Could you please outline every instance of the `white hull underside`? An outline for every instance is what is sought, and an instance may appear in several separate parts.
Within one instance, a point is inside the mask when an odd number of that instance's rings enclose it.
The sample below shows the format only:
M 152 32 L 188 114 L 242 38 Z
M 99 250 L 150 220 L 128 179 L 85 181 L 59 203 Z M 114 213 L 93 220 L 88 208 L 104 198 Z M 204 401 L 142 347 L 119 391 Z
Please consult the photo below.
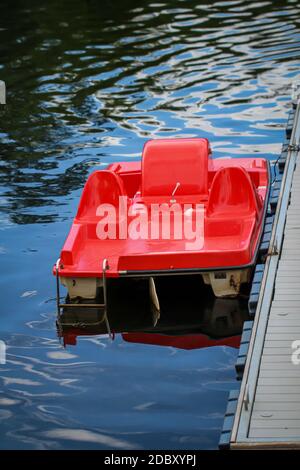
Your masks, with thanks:
M 201 273 L 203 280 L 206 285 L 210 285 L 214 294 L 218 298 L 230 297 L 232 298 L 237 296 L 240 292 L 241 285 L 250 282 L 251 268 L 245 268 L 243 269 L 239 269 L 219 271 L 214 271 Z M 103 286 L 102 278 L 65 277 L 61 277 L 61 282 L 67 289 L 71 301 L 77 298 L 88 299 L 94 299 L 97 295 L 97 290 Z M 153 292 L 153 278 L 151 277 L 152 280 L 150 285 Z

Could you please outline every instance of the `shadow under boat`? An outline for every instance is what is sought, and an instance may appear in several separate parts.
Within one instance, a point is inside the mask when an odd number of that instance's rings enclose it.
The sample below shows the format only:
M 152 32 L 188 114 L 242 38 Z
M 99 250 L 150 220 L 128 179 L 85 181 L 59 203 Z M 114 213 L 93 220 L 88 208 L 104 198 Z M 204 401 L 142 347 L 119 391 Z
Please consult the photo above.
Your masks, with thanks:
M 121 334 L 124 341 L 134 343 L 139 343 L 163 346 L 169 346 L 184 349 L 192 349 L 224 345 L 239 348 L 240 340 L 244 321 L 249 319 L 247 303 L 247 293 L 236 298 L 215 298 L 211 293 L 209 287 L 199 281 L 199 276 L 188 276 L 190 277 L 157 278 L 155 282 L 157 297 L 159 301 L 159 309 L 156 301 L 149 294 L 149 279 L 132 280 L 126 279 L 110 280 L 109 295 L 107 306 L 106 319 L 103 311 L 92 308 L 79 308 L 73 309 L 64 308 L 57 320 L 58 335 L 63 341 L 63 345 L 76 345 L 78 336 L 104 335 L 108 333 L 107 320 L 112 338 L 117 334 Z

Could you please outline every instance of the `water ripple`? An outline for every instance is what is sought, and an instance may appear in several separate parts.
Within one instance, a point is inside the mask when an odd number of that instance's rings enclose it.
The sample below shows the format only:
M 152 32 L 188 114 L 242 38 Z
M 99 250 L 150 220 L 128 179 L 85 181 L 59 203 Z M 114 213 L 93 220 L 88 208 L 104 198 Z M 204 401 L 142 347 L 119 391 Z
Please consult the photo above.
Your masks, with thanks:
M 99 2 L 31 1 L 29 7 L 2 0 L 0 7 L 0 72 L 7 85 L 9 103 L 0 109 L 0 213 L 2 277 L 0 281 L 1 291 L 6 294 L 1 301 L 1 337 L 8 344 L 8 362 L 0 368 L 1 389 L 0 394 L 1 448 L 34 448 L 38 449 L 73 448 L 216 448 L 229 389 L 236 387 L 233 366 L 237 354 L 232 348 L 220 347 L 186 351 L 125 343 L 118 337 L 113 344 L 104 336 L 83 337 L 75 349 L 63 350 L 56 337 L 54 290 L 50 267 L 56 258 L 74 214 L 82 187 L 89 173 L 114 161 L 139 159 L 144 142 L 152 137 L 199 136 L 210 138 L 215 157 L 259 156 L 276 159 L 280 150 L 292 81 L 300 79 L 300 6 L 293 0 L 251 2 L 240 0 L 210 2 L 191 0 L 129 1 Z

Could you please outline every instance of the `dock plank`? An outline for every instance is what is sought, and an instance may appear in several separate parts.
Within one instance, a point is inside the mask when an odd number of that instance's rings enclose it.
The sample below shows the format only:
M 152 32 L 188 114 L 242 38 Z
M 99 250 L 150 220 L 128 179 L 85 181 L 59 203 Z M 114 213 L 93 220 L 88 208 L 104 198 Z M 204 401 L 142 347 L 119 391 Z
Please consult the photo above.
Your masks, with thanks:
M 279 438 L 284 438 L 297 439 L 298 441 L 300 428 L 294 429 L 287 429 L 283 428 L 279 429 L 275 429 L 272 427 L 268 428 L 255 428 L 250 430 L 249 435 L 250 438 L 264 438 L 267 436 L 274 439 Z
M 291 140 L 296 146 L 289 148 L 271 237 L 270 248 L 276 248 L 275 254 L 267 258 L 251 339 L 231 438 L 231 446 L 245 448 L 269 447 L 274 448 L 286 445 L 293 447 L 300 447 L 300 365 L 294 364 L 291 357 L 295 350 L 291 344 L 296 340 L 300 340 L 300 170 L 300 164 L 296 164 L 298 157 L 298 148 L 300 141 L 300 85 L 292 132 Z

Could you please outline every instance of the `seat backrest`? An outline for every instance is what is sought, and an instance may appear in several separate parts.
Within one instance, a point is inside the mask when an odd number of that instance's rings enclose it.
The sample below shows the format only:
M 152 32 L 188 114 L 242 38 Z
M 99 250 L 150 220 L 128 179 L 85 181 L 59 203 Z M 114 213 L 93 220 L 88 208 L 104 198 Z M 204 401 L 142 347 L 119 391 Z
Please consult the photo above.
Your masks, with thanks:
M 144 147 L 142 161 L 142 175 L 141 196 L 171 196 L 177 184 L 180 183 L 176 191 L 176 195 L 208 195 L 208 164 L 209 144 L 207 139 L 197 138 L 191 139 L 161 139 L 148 141 Z
M 244 168 L 240 167 L 226 167 L 224 168 L 220 168 L 215 175 L 211 186 L 206 215 L 209 217 L 221 217 L 222 215 L 234 218 L 235 216 L 248 215 L 258 212 L 258 203 L 253 184 L 250 177 Z
M 113 172 L 106 170 L 96 171 L 90 175 L 87 181 L 82 194 L 76 218 L 79 219 L 92 219 L 96 217 L 97 209 L 101 204 L 110 204 L 117 208 L 119 207 L 120 199 L 118 198 L 122 196 L 126 197 L 126 194 L 123 182 L 120 176 Z

